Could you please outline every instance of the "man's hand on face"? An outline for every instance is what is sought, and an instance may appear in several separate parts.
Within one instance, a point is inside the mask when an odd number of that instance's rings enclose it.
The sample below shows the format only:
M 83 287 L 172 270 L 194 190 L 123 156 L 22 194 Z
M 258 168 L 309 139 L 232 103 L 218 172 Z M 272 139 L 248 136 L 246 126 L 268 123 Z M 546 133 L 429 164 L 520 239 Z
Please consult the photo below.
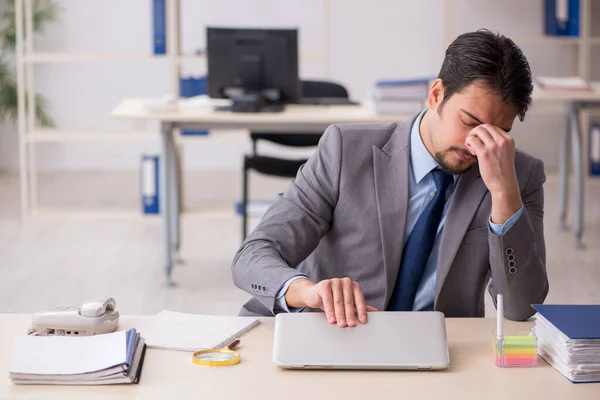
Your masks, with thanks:
M 348 326 L 353 327 L 360 323 L 367 323 L 367 311 L 378 311 L 374 307 L 368 306 L 366 304 L 363 292 L 358 283 L 353 281 L 349 278 L 339 279 L 335 278 L 315 283 L 306 279 L 298 279 L 291 284 L 286 295 L 286 300 L 288 304 L 295 307 L 302 306 L 307 306 L 313 308 L 319 308 L 325 311 L 327 319 L 331 324 L 336 324 L 342 328 Z
M 506 222 L 521 207 L 522 203 L 514 165 L 515 143 L 511 135 L 499 128 L 489 124 L 482 124 L 473 129 L 465 141 L 465 144 L 471 153 L 477 157 L 481 176 L 492 197 L 492 222 L 499 224 Z

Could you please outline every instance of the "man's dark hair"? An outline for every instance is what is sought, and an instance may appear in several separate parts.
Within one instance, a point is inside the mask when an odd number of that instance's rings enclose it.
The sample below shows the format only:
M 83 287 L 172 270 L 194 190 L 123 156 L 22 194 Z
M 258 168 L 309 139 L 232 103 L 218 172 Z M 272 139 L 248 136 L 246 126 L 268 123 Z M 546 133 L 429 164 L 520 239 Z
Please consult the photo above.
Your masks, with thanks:
M 529 64 L 521 49 L 510 39 L 502 35 L 493 33 L 488 30 L 483 29 L 475 32 L 466 33 L 459 36 L 447 48 L 442 66 L 438 76 L 442 81 L 445 88 L 445 96 L 439 108 L 440 112 L 444 104 L 452 95 L 461 91 L 475 80 L 481 80 L 495 93 L 499 95 L 505 103 L 514 107 L 518 111 L 519 119 L 523 121 L 530 102 L 533 86 Z

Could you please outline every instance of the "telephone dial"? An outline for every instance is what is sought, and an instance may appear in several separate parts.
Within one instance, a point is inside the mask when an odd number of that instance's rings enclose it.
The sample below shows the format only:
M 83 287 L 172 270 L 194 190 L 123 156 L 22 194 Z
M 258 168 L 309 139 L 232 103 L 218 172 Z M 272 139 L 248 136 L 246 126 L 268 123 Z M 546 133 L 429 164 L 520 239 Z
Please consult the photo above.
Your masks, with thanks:
M 108 333 L 115 331 L 117 327 L 119 319 L 119 312 L 115 310 L 116 306 L 115 299 L 108 297 L 89 299 L 79 306 L 58 307 L 43 311 L 37 312 L 32 315 L 32 327 L 28 333 L 30 334 L 52 336 L 87 336 Z

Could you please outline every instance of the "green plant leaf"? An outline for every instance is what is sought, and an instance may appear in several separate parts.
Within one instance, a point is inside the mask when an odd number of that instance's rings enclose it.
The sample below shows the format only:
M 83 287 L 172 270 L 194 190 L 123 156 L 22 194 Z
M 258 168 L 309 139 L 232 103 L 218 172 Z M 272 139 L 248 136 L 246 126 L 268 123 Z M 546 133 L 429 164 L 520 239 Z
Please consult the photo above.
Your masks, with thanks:
M 15 122 L 18 117 L 17 87 L 15 79 L 12 72 L 6 62 L 0 58 L 0 119 L 6 119 Z M 51 0 L 32 0 L 32 10 L 33 28 L 35 33 L 41 33 L 50 22 L 54 22 L 57 19 L 61 9 L 57 3 Z M 5 27 L 0 32 L 0 42 L 3 48 L 11 51 L 15 49 L 16 45 L 16 35 L 15 4 L 14 0 L 6 0 L 9 8 L 0 18 L 4 23 Z M 50 115 L 48 101 L 39 94 L 35 94 L 35 109 L 36 123 L 43 127 L 55 127 L 54 122 Z
M 60 7 L 56 2 L 49 0 L 33 0 L 32 9 L 33 29 L 35 33 L 39 33 L 43 32 L 48 23 L 56 21 L 61 11 Z M 16 24 L 14 0 L 8 0 L 9 8 L 2 16 L 5 27 L 0 32 L 0 38 L 2 38 L 2 44 L 5 49 L 14 50 L 16 46 Z

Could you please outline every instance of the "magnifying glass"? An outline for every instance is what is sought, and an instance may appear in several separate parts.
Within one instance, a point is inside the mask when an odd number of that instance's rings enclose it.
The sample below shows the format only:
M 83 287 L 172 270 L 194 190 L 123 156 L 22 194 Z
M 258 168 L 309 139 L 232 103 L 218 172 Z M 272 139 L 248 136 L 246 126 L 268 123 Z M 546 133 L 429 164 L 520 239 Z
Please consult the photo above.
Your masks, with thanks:
M 206 366 L 227 366 L 237 364 L 241 361 L 239 353 L 233 350 L 239 345 L 240 341 L 241 340 L 237 339 L 236 340 L 224 348 L 218 349 L 201 350 L 193 353 L 192 360 L 194 364 Z

